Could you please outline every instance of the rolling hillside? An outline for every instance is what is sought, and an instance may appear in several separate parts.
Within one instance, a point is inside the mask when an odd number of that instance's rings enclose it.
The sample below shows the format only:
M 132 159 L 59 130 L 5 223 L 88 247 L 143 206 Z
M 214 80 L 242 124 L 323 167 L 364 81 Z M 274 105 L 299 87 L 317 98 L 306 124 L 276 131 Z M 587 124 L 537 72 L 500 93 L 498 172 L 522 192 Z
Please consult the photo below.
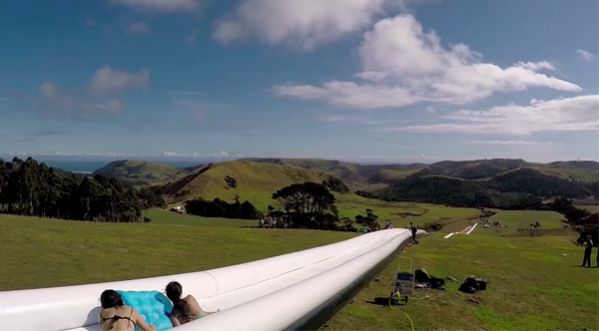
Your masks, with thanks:
M 543 164 L 536 164 L 530 165 L 530 168 L 537 170 L 547 175 L 556 176 L 567 179 L 590 183 L 595 183 L 599 181 L 599 162 L 591 161 L 560 161 L 541 165 Z
M 440 175 L 429 175 L 417 174 L 395 183 L 384 189 L 374 193 L 374 196 L 387 200 L 396 201 L 410 201 L 473 207 L 480 206 L 510 209 L 519 208 L 535 208 L 540 206 L 541 200 L 558 196 L 570 198 L 585 198 L 593 195 L 597 196 L 598 192 L 589 189 L 585 183 L 564 179 L 560 177 L 548 175 L 530 168 L 521 168 L 516 170 L 503 172 L 485 180 L 471 180 Z
M 233 200 L 249 201 L 262 211 L 274 203 L 270 196 L 277 190 L 288 185 L 309 181 L 321 183 L 332 176 L 340 179 L 353 191 L 362 191 L 361 195 L 393 201 L 410 201 L 445 204 L 455 206 L 480 206 L 510 208 L 527 208 L 535 206 L 542 199 L 560 196 L 579 198 L 598 196 L 599 163 L 592 161 L 570 161 L 545 164 L 531 163 L 518 159 L 501 159 L 458 161 L 443 161 L 428 165 L 422 164 L 400 165 L 367 165 L 331 160 L 303 159 L 248 159 L 211 164 L 193 169 L 184 169 L 142 161 L 115 161 L 95 173 L 118 177 L 138 185 L 164 185 L 164 193 L 169 203 L 176 203 L 193 198 Z M 337 194 L 341 200 L 353 200 Z
M 116 177 L 126 181 L 134 185 L 146 185 L 163 184 L 181 177 L 188 173 L 188 170 L 169 165 L 136 160 L 121 160 L 112 162 L 102 168 L 95 171 L 92 175 L 97 175 L 98 174 L 111 177 Z
M 353 190 L 373 190 L 383 188 L 389 184 L 398 181 L 423 169 L 426 165 L 417 163 L 406 165 L 399 164 L 377 165 L 366 165 L 334 160 L 308 159 L 288 159 L 269 158 L 265 159 L 247 159 L 254 162 L 275 164 L 298 168 L 318 170 L 319 171 L 330 174 L 340 179 Z
M 292 184 L 310 181 L 320 183 L 331 177 L 327 174 L 313 169 L 305 169 L 277 164 L 263 163 L 248 161 L 231 161 L 216 164 L 197 169 L 190 174 L 180 179 L 165 185 L 164 191 L 167 195 L 169 202 L 176 202 L 199 197 L 209 200 L 217 198 L 233 202 L 237 196 L 241 201 L 248 200 L 260 210 L 266 210 L 267 206 L 273 203 L 271 197 L 273 193 L 279 189 Z
M 353 190 L 373 190 L 380 189 L 413 175 L 422 176 L 433 175 L 472 180 L 489 180 L 496 176 L 523 169 L 533 169 L 543 174 L 569 180 L 587 183 L 596 183 L 599 179 L 599 162 L 591 161 L 561 161 L 544 164 L 527 162 L 521 159 L 491 159 L 460 161 L 442 161 L 431 164 L 416 163 L 412 164 L 384 164 L 368 165 L 332 160 L 264 158 L 266 159 L 247 159 L 254 162 L 277 164 L 300 168 L 313 169 L 331 174 L 341 179 Z

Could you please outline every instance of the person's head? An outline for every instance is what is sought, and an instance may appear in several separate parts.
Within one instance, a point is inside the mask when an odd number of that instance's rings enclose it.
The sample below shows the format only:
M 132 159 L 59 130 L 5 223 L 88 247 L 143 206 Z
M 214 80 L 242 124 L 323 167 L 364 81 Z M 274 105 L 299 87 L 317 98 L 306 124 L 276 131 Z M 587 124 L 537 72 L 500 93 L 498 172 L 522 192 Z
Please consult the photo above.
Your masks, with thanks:
M 591 240 L 592 236 L 591 238 L 591 235 L 587 235 L 587 240 Z
M 174 302 L 180 299 L 182 292 L 182 288 L 181 284 L 175 281 L 169 283 L 166 287 L 166 294 L 169 299 Z
M 119 293 L 114 290 L 110 289 L 109 289 L 102 292 L 101 297 L 100 299 L 102 308 L 106 309 L 120 306 L 124 305 L 121 297 Z

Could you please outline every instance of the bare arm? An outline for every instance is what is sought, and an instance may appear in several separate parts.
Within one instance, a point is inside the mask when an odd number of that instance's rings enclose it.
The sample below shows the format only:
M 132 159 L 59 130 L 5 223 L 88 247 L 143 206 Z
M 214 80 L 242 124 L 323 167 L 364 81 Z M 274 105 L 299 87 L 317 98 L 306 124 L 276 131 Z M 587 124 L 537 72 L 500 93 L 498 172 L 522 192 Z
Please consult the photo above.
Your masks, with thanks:
M 143 331 L 156 331 L 156 326 L 147 324 L 143 318 L 132 308 L 133 310 L 131 319 L 132 318 L 134 322 L 135 320 L 136 325 Z
M 180 326 L 181 324 L 179 320 L 175 317 L 173 316 L 168 317 L 170 318 L 171 322 L 173 325 L 173 327 Z

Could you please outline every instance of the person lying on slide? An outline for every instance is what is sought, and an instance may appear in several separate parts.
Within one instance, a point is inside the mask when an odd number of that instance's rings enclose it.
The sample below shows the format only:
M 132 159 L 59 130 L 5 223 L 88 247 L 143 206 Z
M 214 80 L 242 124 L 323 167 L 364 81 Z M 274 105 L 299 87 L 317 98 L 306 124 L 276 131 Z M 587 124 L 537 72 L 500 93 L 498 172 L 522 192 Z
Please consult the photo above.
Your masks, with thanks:
M 192 295 L 188 295 L 181 299 L 182 291 L 182 285 L 175 281 L 169 283 L 166 288 L 166 294 L 173 304 L 173 309 L 169 316 L 173 326 L 178 326 L 189 322 L 211 313 L 209 312 L 203 311 L 196 299 Z
M 140 328 L 143 331 L 156 331 L 156 327 L 153 325 L 148 325 L 145 321 L 134 308 L 123 304 L 120 294 L 114 290 L 108 289 L 103 292 L 100 299 L 102 308 L 100 315 L 100 325 L 102 331 L 134 331 L 136 326 Z

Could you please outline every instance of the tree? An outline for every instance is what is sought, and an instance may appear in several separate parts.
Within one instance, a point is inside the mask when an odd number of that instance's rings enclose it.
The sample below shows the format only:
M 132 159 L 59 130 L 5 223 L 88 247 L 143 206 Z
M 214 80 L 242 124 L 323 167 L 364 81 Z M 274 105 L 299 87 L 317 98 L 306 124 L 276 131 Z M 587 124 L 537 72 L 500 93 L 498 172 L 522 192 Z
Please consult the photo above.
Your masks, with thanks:
M 338 212 L 335 203 L 335 196 L 329 191 L 325 185 L 311 182 L 306 182 L 299 184 L 293 184 L 279 190 L 272 195 L 272 198 L 279 201 L 283 206 L 291 227 L 310 228 L 334 228 L 338 219 Z
M 378 221 L 378 216 L 374 213 L 372 209 L 366 209 L 366 216 L 358 215 L 355 218 L 355 222 L 360 225 L 368 227 L 371 231 L 379 230 L 380 229 L 380 225 Z
M 561 197 L 554 200 L 554 201 L 551 205 L 552 209 L 564 214 L 569 224 L 572 225 L 573 229 L 580 233 L 579 242 L 581 242 L 587 235 L 591 235 L 593 242 L 596 243 L 599 241 L 599 213 L 589 213 L 588 210 L 576 208 L 571 200 Z
M 95 221 L 140 221 L 142 204 L 133 188 L 114 178 L 107 178 L 102 176 L 88 177 L 83 177 L 56 171 L 43 163 L 39 164 L 31 158 L 23 161 L 15 157 L 11 163 L 0 162 L 0 212 L 26 215 Z
M 186 212 L 190 214 L 211 217 L 215 217 L 249 219 L 258 219 L 262 217 L 262 213 L 255 208 L 249 201 L 245 201 L 241 204 L 238 200 L 233 203 L 226 202 L 217 198 L 211 201 L 204 200 L 200 198 L 187 201 L 185 205 Z

